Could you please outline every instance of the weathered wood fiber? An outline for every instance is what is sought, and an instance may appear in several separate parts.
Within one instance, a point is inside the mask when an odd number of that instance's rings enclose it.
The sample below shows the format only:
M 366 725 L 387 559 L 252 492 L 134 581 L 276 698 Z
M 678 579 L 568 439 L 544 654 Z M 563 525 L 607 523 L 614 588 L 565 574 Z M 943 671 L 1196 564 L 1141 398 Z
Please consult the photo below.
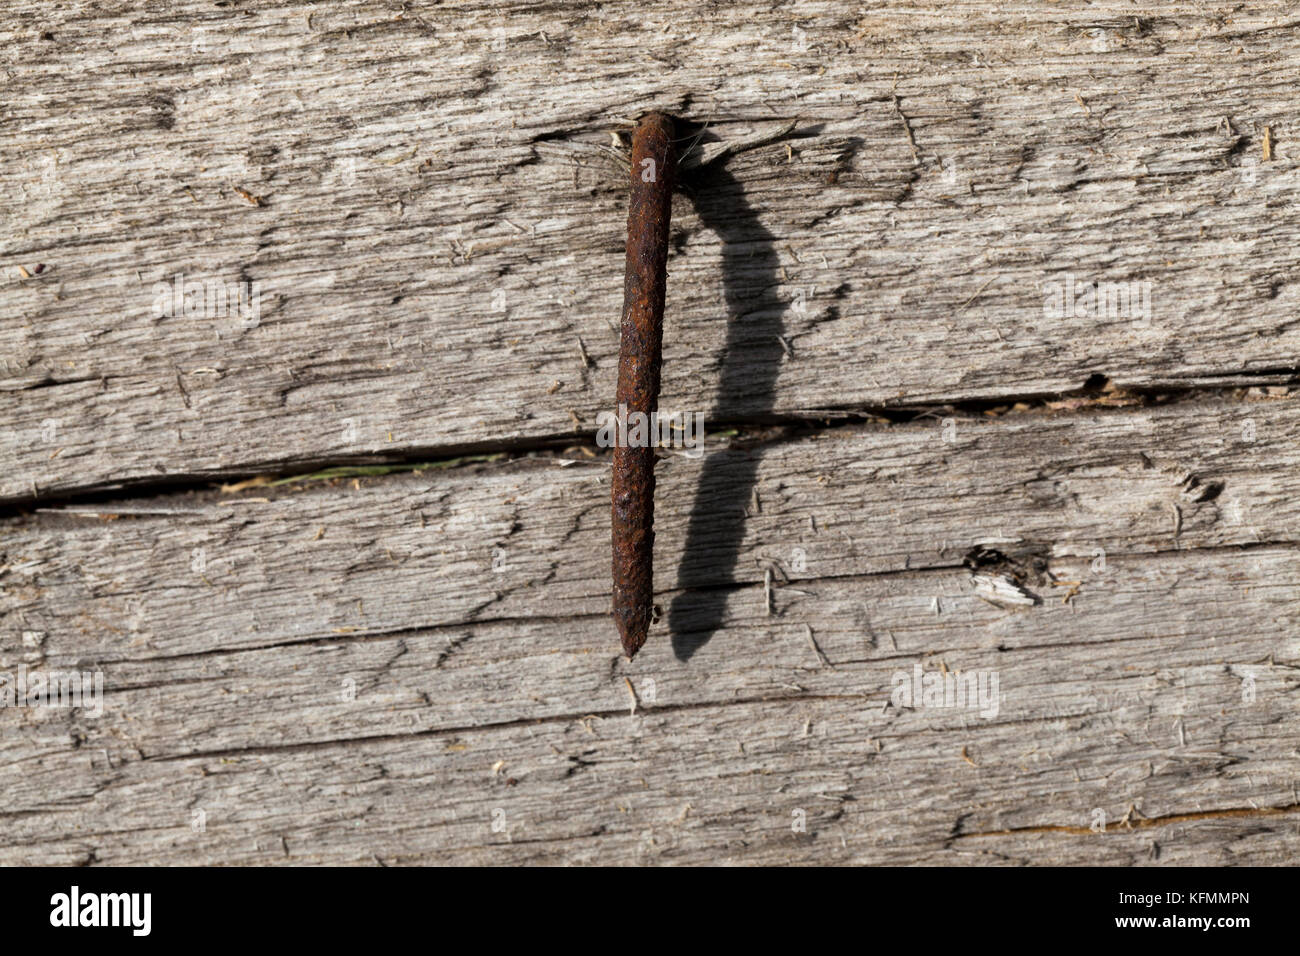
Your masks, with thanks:
M 18 3 L 0 12 L 0 560 L 0 676 L 77 669 L 103 676 L 103 710 L 0 707 L 0 863 L 851 863 L 1290 864 L 1300 849 L 1300 669 L 1299 326 L 1294 6 L 1079 3 L 512 4 L 472 3 Z M 616 133 L 649 108 L 681 115 L 708 165 L 686 175 L 673 212 L 662 409 L 707 414 L 706 457 L 669 454 L 658 465 L 656 580 L 662 616 L 635 662 L 622 659 L 609 615 L 609 466 L 588 440 L 613 399 L 627 196 Z M 1064 280 L 1148 283 L 1150 310 L 1053 315 L 1044 299 Z M 915 671 L 997 679 L 996 708 L 894 698 Z M 155 286 L 182 275 L 228 293 L 213 315 L 158 315 Z M 323 482 L 302 473 L 363 460 L 414 470 Z M 241 315 L 237 295 L 256 282 L 259 308 Z
M 3 524 L 4 666 L 102 668 L 107 689 L 103 717 L 37 708 L 5 713 L 1 861 L 118 862 L 854 862 L 1285 863 L 1295 856 L 1296 623 L 1300 583 L 1293 459 L 1300 407 L 1287 397 L 842 428 L 662 463 L 660 582 L 678 646 L 661 623 L 635 662 L 622 661 L 606 605 L 607 490 L 603 460 L 563 466 L 544 459 L 332 483 L 306 482 L 76 506 L 77 515 L 36 512 Z M 996 671 L 999 712 L 892 705 L 895 674 Z M 976 573 L 1020 577 L 1038 603 L 989 603 L 962 559 L 978 547 L 1005 555 Z M 699 553 L 678 570 L 693 502 L 700 510 Z
M 725 421 L 1072 390 L 1097 375 L 1144 387 L 1281 382 L 1295 376 L 1298 171 L 1291 143 L 1297 58 L 1291 5 L 1079 4 L 900 3 L 868 9 L 833 3 L 642 4 L 302 3 L 40 4 L 19 0 L 0 19 L 0 47 L 7 89 L 0 135 L 0 500 L 378 456 L 434 457 L 458 450 L 520 446 L 588 432 L 613 391 L 626 193 L 608 147 L 610 132 L 652 106 L 707 124 L 706 146 L 798 120 L 795 134 L 701 172 L 674 209 L 663 404 Z M 1081 280 L 1150 282 L 1150 319 L 1046 316 L 1045 287 L 1069 274 Z M 175 277 L 261 285 L 258 316 L 157 317 L 153 286 Z
M 697 596 L 665 608 L 682 638 L 704 629 L 730 583 L 763 581 L 769 567 L 777 583 L 958 565 L 979 545 L 1024 564 L 1062 557 L 1162 552 L 1295 543 L 1300 532 L 1300 476 L 1294 465 L 1300 406 L 1288 399 L 966 419 L 833 429 L 796 439 L 735 448 L 706 438 L 705 457 L 669 456 L 658 465 L 656 580 L 659 590 L 695 589 Z M 259 485 L 232 496 L 165 496 L 151 504 L 167 514 L 130 516 L 151 501 L 76 506 L 92 515 L 37 512 L 5 527 L 6 607 L 30 628 L 60 635 L 61 643 L 84 633 L 99 657 L 170 655 L 330 636 L 486 621 L 601 614 L 608 611 L 609 465 L 603 460 L 532 459 L 512 464 L 391 476 L 384 481 Z M 19 650 L 11 633 L 0 648 Z

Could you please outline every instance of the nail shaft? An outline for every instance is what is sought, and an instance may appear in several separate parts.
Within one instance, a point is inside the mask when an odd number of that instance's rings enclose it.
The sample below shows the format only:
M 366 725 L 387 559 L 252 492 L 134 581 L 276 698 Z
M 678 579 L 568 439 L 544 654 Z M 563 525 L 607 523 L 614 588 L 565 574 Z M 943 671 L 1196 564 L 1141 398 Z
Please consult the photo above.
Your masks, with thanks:
M 671 201 L 676 168 L 673 121 L 664 114 L 650 113 L 640 121 L 633 136 L 625 282 L 617 392 L 618 411 L 650 413 L 657 411 L 661 366 L 661 348 Z M 653 605 L 652 569 L 655 448 L 653 442 L 642 442 L 646 447 L 628 447 L 626 440 L 615 444 L 612 469 L 613 611 L 625 654 L 631 659 L 646 641 Z

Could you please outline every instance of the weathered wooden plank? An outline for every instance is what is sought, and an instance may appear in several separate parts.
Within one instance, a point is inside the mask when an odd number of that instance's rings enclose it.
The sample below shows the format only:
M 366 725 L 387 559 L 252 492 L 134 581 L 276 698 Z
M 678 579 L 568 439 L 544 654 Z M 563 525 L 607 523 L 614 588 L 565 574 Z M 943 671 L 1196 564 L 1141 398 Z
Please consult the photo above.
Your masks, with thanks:
M 600 146 L 621 121 L 653 106 L 705 121 L 720 141 L 799 119 L 795 138 L 741 155 L 699 178 L 675 210 L 663 404 L 723 421 L 1074 390 L 1096 375 L 1143 388 L 1290 380 L 1297 350 L 1297 168 L 1288 140 L 1296 57 L 1286 5 L 1252 11 L 1106 2 L 1083 5 L 896 4 L 864 13 L 832 3 L 710 5 L 703 21 L 689 4 L 649 13 L 642 4 L 515 6 L 467 3 L 397 9 L 376 0 L 335 8 L 275 1 L 245 10 L 185 1 L 158 12 L 122 5 L 11 6 L 0 26 L 11 96 L 0 136 L 0 208 L 9 228 L 0 239 L 0 501 L 144 481 L 245 473 L 315 461 L 429 455 L 585 434 L 613 394 L 625 190 Z M 1150 306 L 1103 317 L 1044 313 L 1045 294 L 1068 274 L 1083 282 L 1149 282 Z M 154 285 L 180 275 L 260 292 L 256 316 L 211 303 L 214 316 L 158 316 Z
M 715 450 L 706 440 L 706 458 L 692 459 L 682 454 L 660 461 L 657 511 L 656 581 L 661 589 L 708 589 L 699 606 L 667 608 L 673 632 L 706 632 L 711 611 L 707 592 L 741 581 L 762 581 L 769 567 L 779 581 L 960 565 L 978 547 L 1001 551 L 1047 588 L 1035 564 L 1068 555 L 1106 555 L 1296 541 L 1298 478 L 1292 465 L 1300 418 L 1294 398 L 837 429 L 775 444 Z M 608 609 L 608 487 L 602 458 L 559 467 L 559 459 L 391 477 L 382 483 L 260 485 L 217 500 L 215 496 L 164 497 L 161 515 L 129 515 L 148 501 L 37 514 L 5 524 L 6 608 L 25 628 L 62 636 L 88 635 L 103 659 L 282 643 L 338 635 L 454 625 L 476 620 L 598 614 Z M 78 512 L 128 512 L 114 523 Z
M 49 640 L 22 656 L 32 667 L 100 667 L 116 713 L 131 714 L 134 744 L 125 748 L 93 718 L 75 727 L 92 751 L 94 742 L 151 758 L 465 729 L 525 720 L 559 720 L 626 709 L 631 700 L 623 675 L 634 677 L 651 709 L 762 702 L 776 697 L 855 695 L 878 710 L 888 700 L 894 671 L 924 660 L 928 669 L 971 670 L 1001 668 L 1005 698 L 994 717 L 1023 722 L 1061 711 L 1091 714 L 1120 708 L 1120 701 L 1089 689 L 1088 680 L 1146 682 L 1162 668 L 1173 674 L 1213 660 L 1229 696 L 1240 689 L 1244 672 L 1286 673 L 1270 656 L 1289 657 L 1295 649 L 1300 556 L 1293 547 L 1254 549 L 1246 560 L 1203 551 L 1111 560 L 1103 575 L 1074 560 L 1053 562 L 1061 579 L 1088 583 L 1066 602 L 1059 587 L 1038 607 L 997 606 L 982 597 L 964 568 L 830 579 L 783 590 L 776 615 L 766 615 L 762 586 L 741 587 L 727 596 L 723 629 L 694 662 L 674 658 L 663 643 L 645 666 L 626 667 L 592 640 L 609 629 L 604 616 L 481 623 L 360 638 L 344 636 L 249 649 L 95 662 L 77 641 Z M 937 726 L 934 717 L 913 720 L 882 712 L 880 722 L 898 737 Z M 1051 683 L 1058 689 L 1040 697 L 1022 689 Z M 251 701 L 257 701 L 258 720 L 244 722 Z M 1140 662 L 1145 670 L 1125 676 L 1125 666 Z
M 710 631 L 728 584 L 763 581 L 770 567 L 777 582 L 959 565 L 974 548 L 998 550 L 1027 569 L 1038 592 L 1048 588 L 1035 565 L 1056 558 L 1294 542 L 1300 523 L 1300 478 L 1294 464 L 1300 405 L 1291 397 L 1260 400 L 838 428 L 756 447 L 727 448 L 706 438 L 705 457 L 669 456 L 658 466 L 656 582 L 660 590 L 695 589 L 700 596 L 673 602 L 652 633 L 688 636 Z M 5 524 L 6 611 L 26 629 L 48 633 L 104 659 L 169 655 L 489 620 L 600 614 L 608 610 L 609 491 L 601 458 L 562 467 L 556 459 L 533 459 L 497 466 L 399 475 L 378 483 L 261 485 L 230 496 L 167 496 L 159 503 L 167 514 L 130 516 L 150 501 L 84 506 L 76 510 L 127 514 L 114 522 L 88 515 L 34 514 Z M 0 650 L 20 650 L 13 627 Z
M 24 1 L 0 18 L 7 97 L 0 154 L 0 501 L 16 504 L 0 522 L 0 671 L 94 670 L 105 679 L 104 710 L 0 707 L 0 862 L 1291 863 L 1297 850 L 1295 754 L 1300 560 L 1295 451 L 1300 407 L 1284 386 L 1296 380 L 1297 167 L 1289 144 L 1296 62 L 1291 11 L 1084 5 L 895 4 L 865 12 L 826 2 L 716 7 L 570 4 L 305 5 L 40 8 Z M 665 616 L 634 663 L 621 660 L 608 618 L 608 466 L 543 456 L 329 484 L 301 481 L 177 494 L 175 483 L 357 460 L 415 460 L 584 439 L 612 395 L 625 197 L 609 131 L 651 106 L 707 122 L 706 151 L 798 120 L 794 134 L 694 174 L 675 211 L 663 407 L 706 413 L 715 430 L 703 461 L 675 455 L 660 463 L 657 576 Z M 990 417 L 946 410 L 912 423 L 758 432 L 756 424 L 1059 394 L 1066 399 Z M 1044 298 L 1065 280 L 1140 283 L 1115 314 L 1050 312 Z M 894 698 L 917 669 L 976 678 L 976 705 Z M 202 283 L 212 314 L 160 316 L 157 288 L 179 274 Z M 44 497 L 144 484 L 150 496 L 33 513 Z M 1139 407 L 1127 389 L 1174 390 L 1177 403 Z
M 261 744 L 177 759 L 140 752 L 170 709 L 194 707 L 183 686 L 164 686 L 156 703 L 111 701 L 103 727 L 72 748 L 66 738 L 87 726 L 54 721 L 27 742 L 22 761 L 5 760 L 6 793 L 12 794 L 0 860 L 28 859 L 33 845 L 61 860 L 92 858 L 98 862 L 263 861 L 639 862 L 990 862 L 1036 851 L 1038 862 L 1144 862 L 1156 842 L 1169 860 L 1204 861 L 1284 862 L 1295 838 L 1293 665 L 1230 662 L 1263 649 L 1253 635 L 1181 641 L 1176 635 L 1061 644 L 1049 658 L 1031 649 L 943 654 L 951 663 L 995 661 L 1009 710 L 988 721 L 969 711 L 887 709 L 890 670 L 909 667 L 914 657 L 791 666 L 811 653 L 800 641 L 743 641 L 737 628 L 717 669 L 792 671 L 809 687 L 776 696 L 693 705 L 672 703 L 677 686 L 666 673 L 660 698 L 634 715 L 609 711 L 426 732 L 402 732 L 305 746 L 279 737 L 273 697 L 284 685 L 259 665 L 245 692 L 239 676 L 206 675 L 208 705 L 223 694 L 242 697 L 236 722 Z M 295 683 L 294 700 L 334 693 L 340 670 L 328 676 L 309 673 Z M 393 709 L 382 688 L 363 688 L 352 709 Z M 1244 670 L 1258 674 L 1258 696 L 1247 702 L 1241 693 Z M 1286 553 L 1290 587 L 1296 582 L 1296 553 Z M 1233 846 L 1240 836 L 1254 836 L 1255 848 Z M 200 731 L 205 716 L 197 710 L 189 727 Z M 1191 558 L 1141 558 L 1146 565 Z M 416 676 L 388 670 L 390 682 Z M 616 690 L 607 675 L 603 704 Z M 199 810 L 204 832 L 191 830 Z
M 1295 851 L 1294 709 L 1300 582 L 1293 461 L 1300 406 L 1286 398 L 853 427 L 662 463 L 660 581 L 677 648 L 660 625 L 634 663 L 622 661 L 607 617 L 607 490 L 600 461 L 563 468 L 541 460 L 328 485 L 257 486 L 222 498 L 196 494 L 82 508 L 191 512 L 101 518 L 40 513 L 3 523 L 4 666 L 102 668 L 108 690 L 103 717 L 32 708 L 1 714 L 6 825 L 0 861 L 28 860 L 36 844 L 60 862 L 417 862 L 1286 862 Z M 998 711 L 891 704 L 896 675 L 925 671 L 998 674 Z M 981 575 L 1018 574 L 1040 603 L 988 603 L 962 559 L 980 547 Z M 770 615 L 765 570 L 774 569 Z

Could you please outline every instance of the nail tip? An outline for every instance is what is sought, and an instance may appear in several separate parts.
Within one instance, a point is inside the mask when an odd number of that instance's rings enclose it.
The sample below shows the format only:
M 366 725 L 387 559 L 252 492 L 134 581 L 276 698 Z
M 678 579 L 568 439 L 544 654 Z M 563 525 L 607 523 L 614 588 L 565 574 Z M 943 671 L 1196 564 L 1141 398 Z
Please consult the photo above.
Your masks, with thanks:
M 633 659 L 646 641 L 647 635 L 645 630 L 625 627 L 620 621 L 620 639 L 623 651 L 628 660 Z

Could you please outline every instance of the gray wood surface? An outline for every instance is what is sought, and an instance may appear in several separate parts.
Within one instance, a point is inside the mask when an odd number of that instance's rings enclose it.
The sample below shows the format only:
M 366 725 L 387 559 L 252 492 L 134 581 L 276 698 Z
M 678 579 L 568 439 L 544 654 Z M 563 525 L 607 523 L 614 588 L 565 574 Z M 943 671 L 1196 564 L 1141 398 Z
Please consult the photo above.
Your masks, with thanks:
M 1294 12 L 1288 5 L 902 3 L 868 10 L 837 4 L 300 4 L 38 5 L 23 0 L 0 14 L 0 63 L 7 81 L 0 165 L 0 674 L 75 670 L 103 675 L 103 708 L 0 707 L 0 863 L 1291 863 L 1300 840 L 1295 698 L 1300 681 L 1300 369 Z M 622 659 L 608 614 L 608 463 L 591 438 L 614 393 L 626 191 L 615 135 L 647 108 L 668 109 L 703 126 L 674 214 L 662 407 L 707 415 L 705 457 L 667 452 L 658 467 L 656 581 L 662 616 L 635 662 Z M 1113 315 L 1053 313 L 1044 303 L 1067 275 L 1082 283 L 1137 283 L 1144 295 Z M 231 293 L 207 315 L 159 315 L 157 287 L 178 275 Z M 998 682 L 982 708 L 897 698 L 918 678 Z M 238 291 L 257 289 L 257 309 L 239 313 Z

